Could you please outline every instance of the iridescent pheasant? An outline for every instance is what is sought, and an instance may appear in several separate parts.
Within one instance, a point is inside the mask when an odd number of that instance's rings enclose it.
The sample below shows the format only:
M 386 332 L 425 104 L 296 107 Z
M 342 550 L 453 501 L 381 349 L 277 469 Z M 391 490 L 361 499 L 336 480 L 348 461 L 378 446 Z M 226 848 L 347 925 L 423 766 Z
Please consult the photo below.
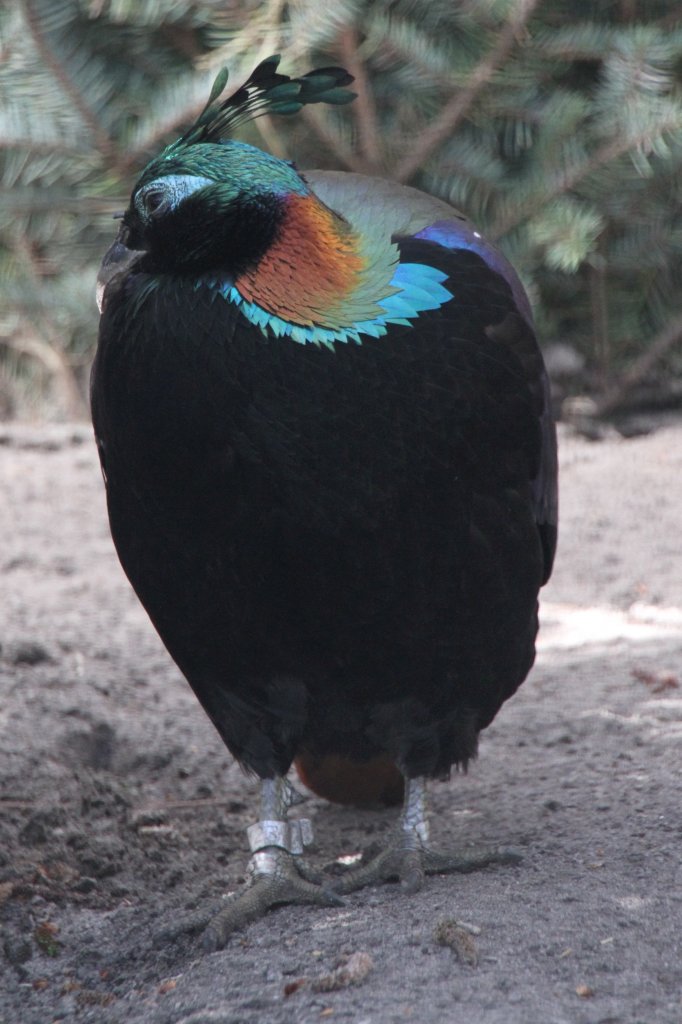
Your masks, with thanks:
M 307 172 L 228 136 L 238 124 L 261 113 L 292 114 L 309 102 L 345 103 L 350 77 L 339 68 L 324 68 L 294 80 L 282 75 L 272 57 L 232 96 L 221 102 L 227 75 L 219 75 L 207 106 L 191 129 L 148 164 L 136 184 L 117 239 L 103 261 L 101 335 L 92 380 L 93 420 L 104 472 L 112 533 L 122 565 L 161 637 L 234 757 L 263 780 L 261 820 L 249 828 L 251 881 L 207 927 L 205 946 L 220 946 L 232 929 L 281 902 L 332 904 L 361 885 L 398 876 L 414 892 L 428 871 L 463 870 L 512 857 L 503 851 L 444 854 L 430 846 L 423 784 L 474 757 L 478 735 L 525 678 L 534 660 L 538 591 L 550 574 L 556 539 L 556 451 L 547 380 L 524 290 L 506 260 L 453 207 L 412 189 L 351 173 Z M 381 796 L 384 776 L 394 798 L 404 779 L 404 807 L 394 838 L 376 859 L 341 878 L 334 891 L 311 871 L 304 854 L 311 823 L 288 815 L 291 791 L 285 776 L 295 759 L 309 784 L 335 799 Z

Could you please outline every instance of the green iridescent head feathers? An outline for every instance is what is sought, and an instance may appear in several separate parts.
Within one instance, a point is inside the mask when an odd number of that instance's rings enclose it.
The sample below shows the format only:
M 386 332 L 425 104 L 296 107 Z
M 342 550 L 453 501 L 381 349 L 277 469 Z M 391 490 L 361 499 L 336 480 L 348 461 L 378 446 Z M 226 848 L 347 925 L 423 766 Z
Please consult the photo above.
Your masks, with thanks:
M 366 200 L 326 204 L 292 164 L 230 137 L 238 126 L 265 113 L 292 116 L 311 103 L 347 104 L 355 95 L 344 88 L 354 80 L 342 67 L 324 67 L 294 79 L 278 72 L 279 55 L 261 62 L 237 92 L 221 101 L 229 75 L 225 68 L 217 76 L 206 104 L 192 126 L 145 167 L 133 191 L 130 209 L 123 221 L 134 246 L 149 250 L 160 281 L 165 273 L 195 273 L 197 289 L 207 288 L 239 307 L 243 316 L 267 337 L 289 337 L 296 342 L 329 346 L 387 334 L 388 325 L 408 326 L 424 311 L 436 309 L 453 296 L 443 285 L 445 274 L 427 265 L 400 263 L 400 251 L 392 239 L 391 216 L 385 222 L 380 207 L 369 217 Z M 324 264 L 325 273 L 317 274 L 318 264 Z
M 264 114 L 292 115 L 297 113 L 306 105 L 316 103 L 343 105 L 353 100 L 356 95 L 345 88 L 354 79 L 345 69 L 337 67 L 325 67 L 307 73 L 299 78 L 292 78 L 277 71 L 281 55 L 273 55 L 260 63 L 245 82 L 235 93 L 219 104 L 215 102 L 224 91 L 228 80 L 228 68 L 223 68 L 216 77 L 207 103 L 193 125 L 177 140 L 167 148 L 166 153 L 198 143 L 217 143 L 229 136 L 239 126 Z

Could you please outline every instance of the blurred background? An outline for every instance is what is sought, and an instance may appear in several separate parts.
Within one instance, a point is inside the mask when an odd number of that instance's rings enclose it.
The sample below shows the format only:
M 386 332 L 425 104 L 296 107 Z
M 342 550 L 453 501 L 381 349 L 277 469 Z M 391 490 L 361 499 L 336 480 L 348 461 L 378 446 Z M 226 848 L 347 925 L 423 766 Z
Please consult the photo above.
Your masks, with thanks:
M 281 51 L 283 72 L 300 73 L 323 64 L 343 64 L 355 77 L 356 102 L 345 108 L 307 108 L 296 118 L 263 117 L 240 131 L 242 138 L 306 167 L 334 167 L 392 178 L 438 195 L 466 212 L 511 258 L 529 290 L 556 391 L 557 406 L 567 415 L 597 420 L 641 408 L 682 406 L 682 6 L 675 0 L 309 0 L 11 0 L 0 8 L 0 419 L 79 419 L 87 417 L 87 384 L 97 331 L 95 280 L 99 260 L 117 231 L 111 215 L 125 208 L 136 176 L 148 159 L 192 121 L 204 104 L 217 70 L 226 64 L 235 90 L 260 59 Z

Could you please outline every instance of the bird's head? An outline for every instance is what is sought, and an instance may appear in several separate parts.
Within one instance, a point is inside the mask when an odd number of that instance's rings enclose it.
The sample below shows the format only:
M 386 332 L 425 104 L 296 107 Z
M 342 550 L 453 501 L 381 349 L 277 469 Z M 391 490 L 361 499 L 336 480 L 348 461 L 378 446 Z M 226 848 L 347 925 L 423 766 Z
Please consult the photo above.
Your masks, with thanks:
M 349 207 L 336 196 L 332 210 L 290 163 L 229 137 L 237 126 L 262 114 L 294 114 L 310 103 L 343 104 L 355 96 L 345 88 L 353 79 L 343 68 L 321 68 L 294 80 L 278 72 L 278 56 L 261 63 L 238 91 L 221 101 L 228 72 L 218 75 L 204 110 L 188 130 L 146 165 L 134 187 L 118 238 L 104 257 L 98 280 L 101 310 L 133 270 L 138 288 L 134 311 L 159 287 L 176 286 L 180 277 L 190 282 L 199 302 L 219 294 L 265 335 L 327 345 L 385 334 L 387 323 L 405 324 L 422 310 L 436 308 L 452 296 L 440 286 L 445 274 L 429 266 L 401 264 L 399 250 L 392 237 L 396 218 L 379 203 L 374 213 L 361 200 Z
M 136 185 L 123 221 L 127 247 L 149 252 L 156 271 L 200 273 L 221 268 L 236 276 L 258 262 L 276 237 L 290 197 L 309 195 L 308 187 L 293 166 L 245 143 L 229 141 L 223 143 L 197 143 L 184 150 L 163 154 L 148 165 Z
M 159 273 L 196 274 L 220 270 L 236 277 L 253 267 L 273 243 L 292 202 L 311 196 L 307 184 L 292 164 L 228 137 L 237 126 L 264 113 L 295 114 L 306 104 L 320 102 L 342 104 L 354 97 L 345 87 L 353 79 L 341 68 L 321 68 L 295 80 L 277 72 L 280 57 L 274 56 L 261 63 L 238 91 L 222 102 L 218 101 L 227 83 L 227 70 L 219 73 L 206 106 L 193 125 L 146 166 L 135 185 L 118 238 L 104 262 L 101 279 L 119 272 L 125 255 L 147 253 L 147 264 Z

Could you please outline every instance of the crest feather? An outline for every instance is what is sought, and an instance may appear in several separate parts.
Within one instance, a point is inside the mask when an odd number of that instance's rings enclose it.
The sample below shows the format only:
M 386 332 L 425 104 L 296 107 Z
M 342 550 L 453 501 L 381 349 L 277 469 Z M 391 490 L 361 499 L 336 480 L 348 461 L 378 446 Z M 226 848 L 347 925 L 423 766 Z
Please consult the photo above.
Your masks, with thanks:
M 171 146 L 169 150 L 199 143 L 215 143 L 228 136 L 240 125 L 264 114 L 292 115 L 298 113 L 305 105 L 315 103 L 344 104 L 353 100 L 356 95 L 345 88 L 354 79 L 345 69 L 338 67 L 325 67 L 311 71 L 298 78 L 292 78 L 277 71 L 281 59 L 280 55 L 273 55 L 260 63 L 241 87 L 232 95 L 217 106 L 216 101 L 224 90 L 228 80 L 228 69 L 223 67 L 216 78 L 206 105 L 193 125 Z

